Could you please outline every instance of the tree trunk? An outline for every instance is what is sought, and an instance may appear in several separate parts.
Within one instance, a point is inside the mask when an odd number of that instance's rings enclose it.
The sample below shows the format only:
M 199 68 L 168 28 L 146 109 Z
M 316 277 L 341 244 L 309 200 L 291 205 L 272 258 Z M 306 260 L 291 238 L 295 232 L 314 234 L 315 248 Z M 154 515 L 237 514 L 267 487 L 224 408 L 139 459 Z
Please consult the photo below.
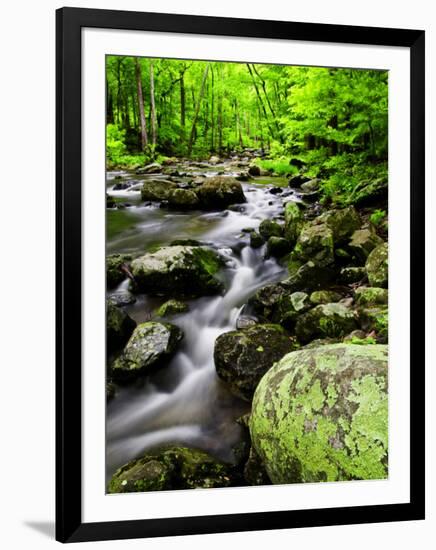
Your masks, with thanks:
M 253 69 L 258 77 L 259 77 L 266 101 L 270 111 L 273 118 L 274 124 L 276 128 L 277 133 L 277 137 L 279 138 L 280 143 L 284 143 L 282 137 L 280 133 L 280 129 L 276 115 L 271 103 L 268 95 L 266 89 L 266 84 L 260 74 L 257 70 L 255 65 L 253 63 Z
M 184 72 L 181 72 L 180 77 L 180 112 L 181 134 L 181 141 L 183 142 L 185 138 L 186 110 L 186 97 L 184 81 Z
M 135 71 L 137 87 L 137 91 L 139 114 L 140 121 L 141 141 L 141 145 L 143 152 L 148 146 L 148 140 L 146 120 L 145 116 L 144 107 L 143 94 L 142 83 L 141 70 L 138 58 L 134 57 L 135 65 Z
M 150 64 L 150 98 L 151 118 L 152 140 L 153 150 L 155 149 L 157 140 L 157 131 L 156 114 L 155 101 L 154 78 L 154 66 L 152 62 Z
M 248 69 L 251 76 L 254 88 L 255 88 L 256 94 L 258 98 L 260 106 L 262 110 L 271 136 L 274 137 L 274 131 L 270 124 L 266 110 L 266 109 L 261 96 L 250 65 L 247 63 L 246 65 Z
M 191 154 L 194 141 L 195 128 L 199 113 L 202 100 L 204 93 L 206 80 L 208 74 L 209 64 L 207 64 L 204 71 L 200 89 L 199 93 L 192 123 L 192 126 L 189 139 L 188 148 L 188 156 L 192 155 Z

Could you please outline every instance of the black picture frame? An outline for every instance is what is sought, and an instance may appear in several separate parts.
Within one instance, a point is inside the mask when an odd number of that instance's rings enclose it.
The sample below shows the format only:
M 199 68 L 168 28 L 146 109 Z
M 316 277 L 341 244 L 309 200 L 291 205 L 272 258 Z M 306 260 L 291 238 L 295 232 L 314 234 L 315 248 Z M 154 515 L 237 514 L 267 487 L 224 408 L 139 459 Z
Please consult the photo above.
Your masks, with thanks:
M 63 542 L 72 542 L 244 531 L 316 526 L 384 522 L 424 519 L 424 326 L 424 69 L 425 31 L 387 28 L 380 28 L 226 18 L 70 8 L 61 8 L 56 12 L 56 94 L 57 116 L 56 129 L 57 229 L 57 292 L 56 335 L 57 343 L 56 416 L 56 540 Z M 410 499 L 409 503 L 254 513 L 239 514 L 89 523 L 82 523 L 81 416 L 81 377 L 80 370 L 82 349 L 81 330 L 82 303 L 81 150 L 81 31 L 83 27 L 278 39 L 394 46 L 410 48 L 410 119 L 411 265 L 410 397 L 411 401 L 410 468 Z

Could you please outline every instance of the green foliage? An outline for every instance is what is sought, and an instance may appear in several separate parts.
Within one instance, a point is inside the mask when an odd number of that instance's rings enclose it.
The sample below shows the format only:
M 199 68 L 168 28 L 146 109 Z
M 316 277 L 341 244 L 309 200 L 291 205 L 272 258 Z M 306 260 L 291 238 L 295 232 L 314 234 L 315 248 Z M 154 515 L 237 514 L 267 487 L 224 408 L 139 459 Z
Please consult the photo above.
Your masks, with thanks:
M 112 168 L 118 167 L 132 169 L 136 168 L 144 164 L 146 158 L 144 154 L 135 154 L 137 155 L 128 154 L 125 142 L 125 130 L 121 129 L 116 124 L 107 124 L 106 129 L 106 152 L 107 164 Z
M 376 209 L 371 215 L 369 219 L 372 224 L 377 227 L 381 224 L 386 216 L 386 211 L 378 209 Z
M 271 171 L 274 175 L 281 176 L 286 176 L 294 174 L 298 172 L 297 167 L 289 165 L 289 158 L 280 157 L 282 158 L 270 159 L 263 159 L 257 158 L 256 163 L 260 168 Z

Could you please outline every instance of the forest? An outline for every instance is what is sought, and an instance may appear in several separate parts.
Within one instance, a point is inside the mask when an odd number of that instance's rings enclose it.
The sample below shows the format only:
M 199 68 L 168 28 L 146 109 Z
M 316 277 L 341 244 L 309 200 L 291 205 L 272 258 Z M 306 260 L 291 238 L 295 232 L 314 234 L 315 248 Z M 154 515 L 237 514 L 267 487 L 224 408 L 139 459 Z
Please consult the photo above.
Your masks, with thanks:
M 309 176 L 323 177 L 323 191 L 328 196 L 352 191 L 360 180 L 386 176 L 387 164 L 388 73 L 384 71 L 267 65 L 248 63 L 226 63 L 108 56 L 107 61 L 107 162 L 109 168 L 135 168 L 149 161 L 175 156 L 202 159 L 214 154 L 226 156 L 246 148 L 257 148 L 265 153 L 259 161 L 260 166 L 278 175 L 290 175 L 303 162 Z
M 388 268 L 388 73 L 383 71 L 108 56 L 107 60 L 106 279 L 107 368 L 106 385 L 106 477 L 108 493 L 202 489 L 280 484 L 386 479 L 389 475 L 388 392 L 389 313 Z

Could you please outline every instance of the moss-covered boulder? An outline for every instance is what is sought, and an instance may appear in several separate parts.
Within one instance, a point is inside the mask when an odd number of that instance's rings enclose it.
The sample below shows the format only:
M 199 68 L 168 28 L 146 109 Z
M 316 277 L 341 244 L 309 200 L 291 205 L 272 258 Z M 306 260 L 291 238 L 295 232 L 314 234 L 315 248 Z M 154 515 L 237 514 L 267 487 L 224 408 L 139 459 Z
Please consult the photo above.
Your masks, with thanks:
M 355 230 L 359 228 L 361 224 L 361 219 L 354 207 L 351 206 L 346 208 L 332 210 L 324 213 L 316 219 L 316 223 L 325 224 L 331 229 L 333 236 L 335 246 L 347 242 L 348 240 Z
M 384 305 L 388 303 L 388 290 L 384 288 L 372 287 L 358 287 L 355 292 L 355 301 L 357 305 L 361 306 L 365 306 Z
M 276 484 L 351 480 L 386 479 L 388 474 L 388 348 L 383 345 L 358 345 L 336 344 L 310 349 L 305 349 L 288 354 L 264 376 L 255 392 L 250 420 L 250 431 L 253 445 L 260 457 L 272 482 Z
M 136 298 L 129 290 L 122 291 L 116 292 L 108 296 L 108 300 L 111 304 L 116 306 L 121 307 L 132 304 L 136 302 Z
M 360 308 L 358 312 L 359 322 L 363 330 L 367 332 L 375 332 L 377 341 L 381 343 L 388 343 L 388 338 L 389 324 L 388 311 L 387 307 L 380 306 L 378 307 Z
M 292 261 L 298 261 L 302 263 L 310 261 L 318 266 L 323 267 L 334 264 L 334 248 L 333 234 L 330 228 L 325 224 L 309 224 L 304 227 L 299 236 L 292 254 Z
M 352 234 L 351 239 L 348 246 L 355 259 L 360 262 L 364 263 L 371 251 L 379 245 L 383 243 L 383 240 L 373 231 L 369 229 L 359 229 Z
M 220 292 L 223 288 L 221 283 L 215 276 L 222 265 L 222 259 L 212 250 L 204 247 L 186 246 L 177 245 L 161 248 L 153 253 L 149 253 L 132 261 L 131 268 L 135 283 L 134 289 L 139 292 L 166 295 L 180 295 L 193 296 L 210 295 Z
M 167 301 L 163 304 L 157 309 L 156 314 L 159 317 L 166 317 L 170 316 L 184 313 L 189 310 L 189 306 L 184 302 L 174 299 L 172 299 Z
M 257 385 L 261 378 L 272 366 L 278 360 L 294 348 L 295 344 L 284 329 L 280 325 L 268 324 L 260 324 L 242 330 L 228 332 L 219 336 L 215 342 L 214 355 L 215 366 L 218 375 L 228 386 L 232 393 L 245 400 L 250 401 Z
M 145 166 L 137 168 L 136 170 L 136 174 L 142 175 L 143 174 L 156 174 L 161 172 L 162 170 L 162 165 L 156 161 Z
M 284 256 L 290 252 L 291 248 L 290 244 L 288 240 L 282 237 L 275 236 L 271 236 L 267 242 L 267 251 L 268 255 L 273 257 L 280 258 Z
M 209 210 L 222 209 L 234 204 L 243 203 L 247 201 L 243 191 L 241 183 L 232 177 L 226 176 L 214 176 L 216 177 L 207 178 L 203 184 L 195 190 L 203 208 Z
M 253 248 L 260 248 L 265 242 L 262 236 L 257 231 L 253 230 L 251 230 L 249 234 L 250 234 L 250 246 Z
M 282 285 L 290 291 L 310 291 L 321 288 L 329 284 L 335 276 L 335 270 L 333 265 L 323 266 L 310 260 L 302 264 L 298 262 L 290 261 L 288 265 L 289 273 L 289 277 L 282 282 Z
M 388 243 L 383 243 L 375 248 L 369 255 L 365 265 L 370 285 L 374 287 L 388 288 Z
M 126 312 L 108 301 L 106 305 L 106 343 L 108 352 L 111 352 L 124 346 L 124 345 L 129 339 L 136 326 L 136 322 L 128 316 Z
M 190 210 L 194 209 L 199 208 L 200 204 L 197 194 L 193 191 L 189 189 L 178 188 L 170 191 L 168 195 L 168 206 L 171 208 L 181 210 Z
M 329 338 L 342 337 L 357 328 L 355 313 L 344 305 L 340 303 L 332 303 L 328 304 L 322 304 L 315 307 L 300 316 L 297 321 L 295 328 L 296 335 L 301 343 L 306 343 L 318 338 Z
M 301 185 L 301 189 L 306 192 L 312 192 L 317 191 L 320 187 L 321 182 L 319 178 L 314 178 L 308 181 L 307 181 Z
M 356 283 L 365 281 L 367 277 L 367 273 L 365 267 L 359 267 L 352 266 L 348 267 L 345 267 L 340 270 L 339 279 L 341 283 L 348 284 Z
M 281 237 L 283 234 L 283 226 L 273 220 L 265 219 L 260 223 L 259 228 L 259 232 L 265 241 L 266 240 L 273 236 L 277 237 Z
M 112 477 L 108 486 L 108 493 L 118 493 L 141 492 L 165 490 L 227 487 L 235 484 L 235 475 L 232 466 L 222 463 L 203 451 L 184 447 L 174 447 L 161 451 L 151 452 L 140 458 L 132 461 L 118 469 Z
M 289 241 L 290 245 L 294 246 L 300 233 L 303 225 L 303 214 L 301 209 L 298 203 L 292 201 L 287 203 L 286 203 L 284 211 L 285 222 L 284 231 L 284 237 Z
M 369 182 L 367 181 L 363 181 L 356 186 L 349 198 L 349 202 L 359 207 L 363 207 L 379 205 L 386 206 L 388 198 L 388 182 L 387 178 L 379 178 Z
M 267 285 L 259 289 L 254 296 L 250 299 L 249 304 L 260 317 L 268 320 L 274 323 L 278 323 L 289 329 L 293 328 L 298 315 L 306 310 L 310 307 L 308 294 L 303 292 L 293 292 L 286 288 L 280 283 Z
M 310 298 L 310 302 L 315 305 L 331 303 L 339 302 L 343 297 L 341 294 L 332 290 L 318 290 L 320 291 L 315 291 L 311 293 Z
M 111 289 L 115 287 L 121 283 L 126 277 L 126 268 L 129 269 L 129 263 L 132 258 L 130 255 L 122 254 L 111 254 L 106 257 L 106 272 L 107 288 Z
M 111 373 L 114 379 L 121 380 L 128 380 L 149 372 L 165 363 L 175 352 L 179 343 L 183 337 L 183 333 L 180 328 L 169 323 L 147 322 L 137 326 L 125 347 L 123 353 L 114 362 L 111 367 Z
M 147 201 L 160 202 L 164 200 L 168 200 L 169 195 L 171 191 L 177 188 L 177 184 L 169 180 L 145 180 L 141 189 L 141 196 L 142 200 Z

